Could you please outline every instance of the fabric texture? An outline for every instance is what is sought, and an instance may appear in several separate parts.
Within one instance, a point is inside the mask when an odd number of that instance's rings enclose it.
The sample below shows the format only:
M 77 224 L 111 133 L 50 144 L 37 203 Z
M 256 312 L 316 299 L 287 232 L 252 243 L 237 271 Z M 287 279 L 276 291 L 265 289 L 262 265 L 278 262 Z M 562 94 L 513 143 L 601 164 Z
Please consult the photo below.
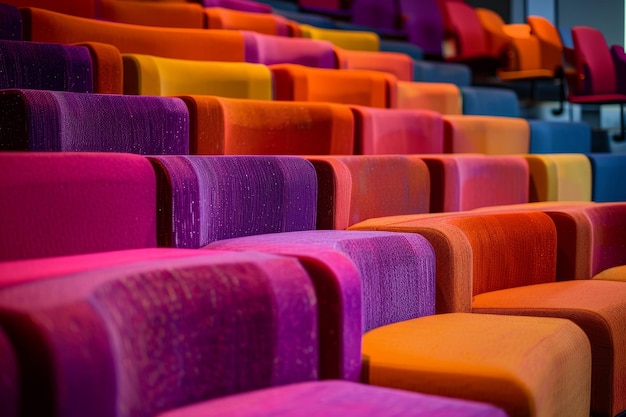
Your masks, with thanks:
M 20 41 L 12 41 L 2 40 L 0 44 L 0 87 L 4 89 L 15 88 L 66 91 L 89 93 L 94 92 L 94 70 L 89 52 L 86 48 L 79 46 Z
M 592 195 L 592 170 L 589 158 L 582 154 L 533 154 L 525 156 L 530 170 L 530 188 L 529 201 L 591 201 Z
M 402 109 L 418 109 L 435 111 L 445 115 L 456 115 L 461 114 L 462 110 L 461 96 L 459 88 L 455 84 L 446 83 L 397 81 L 397 99 L 396 104 L 390 107 L 396 107 Z
M 567 153 L 590 153 L 592 148 L 591 128 L 586 122 L 551 122 L 535 120 L 529 120 L 530 132 L 530 153 L 534 154 Z
M 475 87 L 464 87 L 460 88 L 462 99 L 462 113 L 468 115 L 498 116 L 505 117 L 520 117 L 518 96 L 513 90 L 485 87 L 473 86 Z
M 112 45 L 95 42 L 85 42 L 76 44 L 84 46 L 90 51 L 94 73 L 94 92 L 104 94 L 123 94 L 123 68 L 122 57 L 118 49 Z
M 353 140 L 354 132 L 353 116 L 346 106 L 331 103 L 263 101 L 251 99 L 234 99 L 194 95 L 181 97 L 188 106 L 191 120 L 191 135 L 192 139 L 190 153 L 203 155 L 214 154 L 283 155 L 339 155 L 352 154 L 354 146 Z
M 303 37 L 311 39 L 329 41 L 335 46 L 349 50 L 366 51 L 380 51 L 380 36 L 374 32 L 366 31 L 357 31 L 320 28 L 304 24 L 300 25 Z
M 1 147 L 6 150 L 108 152 L 124 152 L 140 154 L 187 154 L 189 147 L 189 115 L 186 107 L 182 100 L 174 98 L 146 97 L 33 90 L 4 90 L 0 95 L 3 110 L 0 114 L 0 120 L 6 128 Z
M 340 48 L 336 48 L 339 60 L 339 68 L 344 69 L 354 69 L 371 70 L 385 72 L 392 74 L 399 80 L 404 81 L 413 81 L 413 60 L 405 54 L 392 52 L 370 51 L 353 51 Z
M 529 153 L 530 139 L 530 131 L 528 121 L 520 118 L 487 116 L 453 115 L 444 116 L 445 129 L 446 153 L 482 153 L 490 155 L 525 154 Z
M 621 202 L 626 201 L 626 188 L 619 184 L 619 179 L 622 178 L 626 161 L 624 155 L 618 154 L 587 153 L 591 166 L 592 192 L 591 200 L 598 202 Z
M 317 331 L 315 294 L 306 273 L 295 260 L 260 254 L 203 251 L 205 256 L 138 263 L 40 281 L 3 290 L 0 295 L 1 320 L 9 338 L 16 344 L 35 347 L 20 352 L 21 358 L 29 365 L 20 369 L 24 379 L 38 382 L 24 387 L 22 412 L 40 415 L 62 413 L 68 416 L 92 415 L 151 416 L 163 411 L 213 398 L 268 387 L 317 379 Z
M 98 15 L 99 19 L 115 22 L 139 25 L 161 27 L 186 28 L 192 28 L 201 29 L 206 28 L 205 17 L 205 13 L 203 7 L 199 4 L 183 2 L 147 2 L 139 3 L 135 1 L 127 2 L 129 1 L 122 2 L 115 0 L 101 0 L 99 6 Z
M 259 13 L 242 11 L 220 7 L 205 8 L 205 12 L 208 19 L 208 23 L 207 27 L 210 29 L 223 29 L 244 30 L 267 35 L 278 36 L 291 36 L 291 31 L 290 22 L 282 16 L 271 13 Z
M 216 240 L 259 234 L 315 229 L 317 190 L 316 172 L 309 162 L 300 157 L 254 156 L 164 156 L 150 158 L 156 172 L 158 187 L 158 234 L 159 246 L 186 248 L 200 248 Z
M 321 381 L 295 384 L 283 387 L 264 390 L 211 401 L 161 414 L 159 417 L 214 417 L 227 415 L 233 417 L 259 417 L 267 415 L 300 416 L 304 412 L 311 417 L 341 417 L 347 415 L 358 417 L 372 416 L 389 417 L 403 416 L 410 417 L 502 417 L 506 415 L 502 410 L 486 404 L 401 391 L 342 381 Z
M 0 7 L 0 39 L 17 41 L 22 40 L 22 18 L 18 8 L 15 6 L 7 4 L 2 4 Z
M 245 47 L 245 58 L 246 62 L 257 63 L 268 65 L 281 64 L 295 64 L 318 68 L 338 68 L 337 59 L 333 44 L 327 41 L 317 41 L 309 39 L 272 36 L 246 31 L 243 32 Z
M 2 198 L 0 202 L 0 235 L 0 256 L 3 261 L 130 249 L 156 247 L 156 184 L 154 172 L 147 159 L 135 155 L 95 153 L 6 153 L 0 153 L 0 183 Z

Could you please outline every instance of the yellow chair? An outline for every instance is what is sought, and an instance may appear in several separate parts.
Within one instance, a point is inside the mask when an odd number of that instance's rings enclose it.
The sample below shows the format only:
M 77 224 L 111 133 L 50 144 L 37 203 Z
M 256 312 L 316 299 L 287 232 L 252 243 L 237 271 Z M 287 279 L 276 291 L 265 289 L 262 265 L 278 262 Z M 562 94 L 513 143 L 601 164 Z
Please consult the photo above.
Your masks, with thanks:
M 301 24 L 300 27 L 303 37 L 311 39 L 322 40 L 328 41 L 337 46 L 349 50 L 376 51 L 380 50 L 380 36 L 374 32 L 362 31 L 356 31 L 333 29 L 320 28 L 304 24 Z
M 529 200 L 533 202 L 554 201 L 591 201 L 592 191 L 592 172 L 590 160 L 584 154 L 530 154 L 525 156 L 529 165 L 531 179 Z

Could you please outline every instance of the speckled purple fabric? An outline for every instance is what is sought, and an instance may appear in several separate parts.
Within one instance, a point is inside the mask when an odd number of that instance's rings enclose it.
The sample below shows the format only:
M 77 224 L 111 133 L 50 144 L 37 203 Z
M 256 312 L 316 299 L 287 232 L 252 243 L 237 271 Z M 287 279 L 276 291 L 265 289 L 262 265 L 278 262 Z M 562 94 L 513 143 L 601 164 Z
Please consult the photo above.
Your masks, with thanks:
M 263 390 L 210 401 L 161 414 L 157 417 L 262 417 L 273 416 L 290 417 L 294 416 L 303 417 L 472 417 L 506 417 L 506 412 L 491 405 L 468 401 L 415 393 L 394 389 L 372 386 L 344 381 L 320 381 L 295 384 L 289 386 Z
M 5 90 L 0 93 L 0 125 L 2 129 L 0 136 L 0 150 L 111 152 L 121 152 L 156 155 L 169 154 L 187 154 L 189 147 L 189 113 L 182 99 L 167 97 L 114 95 L 32 90 Z
M 298 64 L 310 67 L 321 68 L 337 68 L 337 61 L 334 47 L 331 42 L 301 38 L 295 38 L 275 36 L 261 34 L 249 32 L 244 32 L 245 54 L 245 62 L 258 63 L 269 65 L 285 63 Z
M 259 234 L 315 229 L 317 190 L 317 178 L 313 167 L 305 158 L 284 156 L 162 156 L 149 157 L 156 171 L 158 186 L 158 236 L 159 246 L 186 248 L 200 248 L 215 240 Z
M 248 250 L 295 256 L 302 260 L 316 284 L 320 306 L 320 320 L 320 352 L 328 352 L 321 356 L 322 376 L 357 380 L 360 370 L 360 341 L 362 333 L 387 324 L 433 314 L 435 310 L 435 261 L 434 250 L 425 238 L 417 234 L 345 231 L 305 231 L 263 235 L 224 240 L 212 243 L 206 248 L 233 250 Z M 338 262 L 328 255 L 330 251 L 340 253 L 349 259 L 353 266 L 342 269 L 334 269 Z
M 90 53 L 87 47 L 25 41 L 0 40 L 0 89 L 14 88 L 33 89 L 94 93 L 94 72 Z
M 257 253 L 231 253 L 220 251 L 204 251 L 206 256 L 137 263 L 44 280 L 5 289 L 0 292 L 0 323 L 13 343 L 20 348 L 21 377 L 27 382 L 22 393 L 22 415 L 56 415 L 68 417 L 151 417 L 160 412 L 221 396 L 262 388 L 317 379 L 317 331 L 315 295 L 306 273 L 296 260 Z
M 17 358 L 13 348 L 0 327 L 0 412 L 3 417 L 18 417 L 19 390 L 19 380 Z
M 136 155 L 113 153 L 0 152 L 0 261 L 59 256 L 140 248 L 156 247 L 156 183 L 154 171 L 146 158 Z
M 6 4 L 0 4 L 0 39 L 11 40 L 22 40 L 22 18 L 18 8 L 12 5 Z

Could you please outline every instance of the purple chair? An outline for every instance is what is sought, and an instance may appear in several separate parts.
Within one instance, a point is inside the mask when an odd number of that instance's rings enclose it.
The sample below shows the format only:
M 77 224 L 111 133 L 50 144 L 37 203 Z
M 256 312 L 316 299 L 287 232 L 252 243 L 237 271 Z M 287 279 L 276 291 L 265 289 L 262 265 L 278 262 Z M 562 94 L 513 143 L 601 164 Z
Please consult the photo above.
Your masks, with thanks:
M 64 91 L 88 93 L 94 93 L 93 77 L 94 70 L 89 49 L 83 46 L 79 46 L 23 41 L 0 40 L 0 89 L 15 88 Z
M 315 40 L 303 38 L 295 38 L 283 37 L 260 34 L 252 32 L 243 32 L 244 36 L 246 62 L 269 65 L 287 63 L 297 64 L 319 68 L 338 68 L 338 61 L 333 44 L 326 41 Z
M 186 106 L 181 99 L 164 97 L 93 94 L 36 90 L 5 90 L 0 93 L 0 124 L 4 133 L 0 138 L 0 150 L 61 151 L 120 152 L 142 154 L 187 154 L 189 147 L 189 114 Z
M 353 24 L 360 25 L 373 29 L 382 36 L 395 37 L 402 39 L 406 39 L 406 33 L 403 26 L 402 14 L 397 0 L 390 0 L 383 2 L 376 0 L 352 0 L 351 5 L 351 20 Z
M 272 7 L 269 5 L 253 1 L 241 0 L 201 0 L 200 3 L 202 3 L 204 7 L 219 7 L 236 10 L 248 12 L 263 13 L 272 13 Z
M 403 21 L 404 26 L 409 42 L 420 47 L 426 56 L 441 57 L 442 53 L 442 44 L 444 37 L 444 25 L 437 0 L 399 0 L 399 6 Z
M 18 8 L 12 5 L 6 4 L 0 4 L 0 39 L 7 40 L 22 40 L 22 19 L 21 14 Z
M 0 410 L 5 417 L 17 417 L 19 406 L 19 387 L 18 364 L 15 352 L 9 341 L 0 326 Z

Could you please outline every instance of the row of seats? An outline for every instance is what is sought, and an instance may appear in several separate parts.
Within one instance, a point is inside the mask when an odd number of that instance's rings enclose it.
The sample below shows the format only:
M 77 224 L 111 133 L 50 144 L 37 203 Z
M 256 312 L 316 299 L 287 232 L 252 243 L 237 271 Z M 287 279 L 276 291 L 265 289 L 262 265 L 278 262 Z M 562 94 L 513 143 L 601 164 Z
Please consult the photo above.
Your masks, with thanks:
M 503 408 L 510 415 L 589 415 L 614 415 L 623 408 L 623 313 L 626 287 L 623 282 L 623 204 L 566 203 L 496 208 L 435 215 L 415 211 L 414 176 L 401 177 L 399 157 L 335 157 L 315 158 L 264 156 L 142 156 L 117 153 L 1 153 L 2 168 L 11 174 L 2 178 L 2 254 L 7 257 L 1 264 L 0 322 L 20 361 L 19 376 L 29 383 L 20 385 L 23 408 L 36 405 L 37 411 L 75 409 L 79 412 L 112 407 L 133 410 L 142 405 L 145 416 L 206 399 L 264 387 L 320 378 L 333 378 L 489 402 Z M 209 250 L 266 253 L 294 258 L 307 274 L 296 280 L 295 266 L 280 265 L 281 273 L 267 271 L 264 281 L 237 256 Z M 327 209 L 346 219 L 350 230 L 315 230 L 317 220 L 328 215 Z M 247 296 L 249 309 L 230 310 L 215 299 L 235 291 Z M 270 330 L 273 322 L 292 319 L 289 308 L 309 308 L 309 320 L 283 323 L 288 328 Z M 281 284 L 251 300 L 248 286 L 280 278 Z M 270 307 L 268 297 L 276 302 L 286 296 L 285 304 L 268 317 L 258 310 Z M 234 270 L 217 271 L 209 265 L 228 263 L 231 255 Z M 404 184 L 391 187 L 379 178 L 386 173 Z M 252 349 L 256 352 L 249 361 L 231 362 Z M 306 291 L 307 303 L 297 302 L 293 292 Z M 204 272 L 195 274 L 183 257 Z M 217 345 L 206 344 L 214 331 Z

